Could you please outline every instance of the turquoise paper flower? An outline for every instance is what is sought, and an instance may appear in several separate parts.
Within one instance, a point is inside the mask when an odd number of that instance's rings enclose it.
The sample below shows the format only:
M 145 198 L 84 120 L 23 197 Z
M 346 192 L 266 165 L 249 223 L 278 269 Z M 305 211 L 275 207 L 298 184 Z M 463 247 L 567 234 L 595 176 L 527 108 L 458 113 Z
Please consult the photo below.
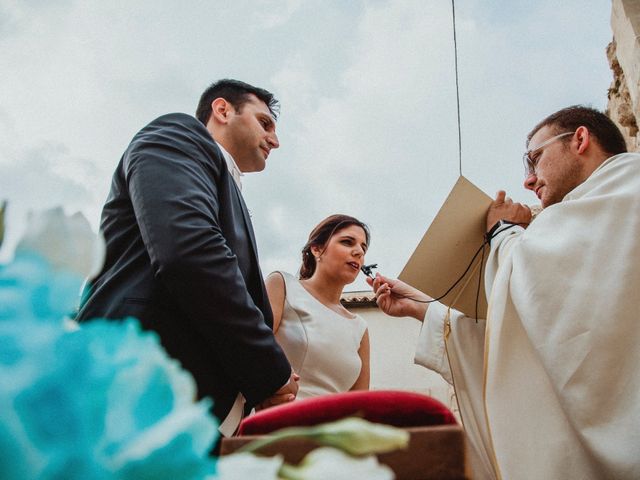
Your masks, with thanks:
M 42 255 L 35 253 L 23 251 L 17 253 L 13 261 L 6 265 L 0 265 L 0 323 L 23 323 L 29 321 L 44 322 L 61 324 L 63 318 L 71 313 L 79 300 L 79 293 L 83 280 L 81 276 L 72 272 L 54 269 Z
M 95 321 L 74 332 L 67 332 L 46 323 L 27 322 L 19 335 L 16 331 L 0 333 L 0 349 L 4 354 L 10 346 L 13 355 L 2 355 L 2 359 L 10 358 L 10 362 L 0 362 L 0 459 L 0 478 L 5 479 L 172 479 L 200 479 L 214 471 L 214 464 L 207 456 L 216 435 L 216 424 L 209 412 L 210 401 L 194 403 L 195 387 L 193 380 L 176 362 L 169 359 L 159 345 L 155 334 L 142 332 L 136 320 L 129 319 L 121 323 Z M 25 340 L 35 334 L 37 341 Z
M 82 280 L 81 271 L 89 266 L 95 248 L 88 245 L 84 259 L 56 249 L 45 251 L 37 245 L 49 247 L 55 243 L 43 241 L 31 228 L 30 238 L 21 243 L 14 260 L 0 269 L 0 478 L 4 480 L 42 479 L 47 480 L 91 479 L 146 480 L 201 479 L 215 472 L 215 462 L 207 455 L 217 435 L 216 423 L 210 413 L 211 401 L 194 402 L 196 389 L 192 376 L 166 355 L 154 333 L 143 332 L 135 319 L 126 319 L 121 322 L 95 320 L 74 331 L 65 330 L 62 319 L 75 308 Z M 65 216 L 54 210 L 58 231 L 68 232 Z M 65 265 L 72 261 L 71 269 L 65 269 Z M 75 217 L 72 225 L 81 225 Z
M 98 272 L 104 260 L 105 251 L 104 240 L 93 232 L 87 220 L 79 213 L 69 216 L 60 207 L 37 213 L 30 213 L 27 227 L 16 248 L 14 261 L 6 265 L 0 265 L 0 323 L 7 321 L 22 323 L 31 320 L 42 322 L 62 322 L 63 318 L 71 313 L 78 304 L 81 286 L 85 278 Z

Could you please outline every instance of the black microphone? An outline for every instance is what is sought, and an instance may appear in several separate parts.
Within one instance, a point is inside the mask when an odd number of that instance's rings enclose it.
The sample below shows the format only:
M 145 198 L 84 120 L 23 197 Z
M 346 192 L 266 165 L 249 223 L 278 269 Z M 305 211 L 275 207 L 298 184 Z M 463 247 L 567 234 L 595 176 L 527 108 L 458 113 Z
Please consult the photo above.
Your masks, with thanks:
M 361 271 L 367 276 L 373 279 L 374 278 L 373 274 L 372 269 L 376 269 L 378 267 L 377 264 L 372 264 L 368 265 L 362 265 L 361 267 Z

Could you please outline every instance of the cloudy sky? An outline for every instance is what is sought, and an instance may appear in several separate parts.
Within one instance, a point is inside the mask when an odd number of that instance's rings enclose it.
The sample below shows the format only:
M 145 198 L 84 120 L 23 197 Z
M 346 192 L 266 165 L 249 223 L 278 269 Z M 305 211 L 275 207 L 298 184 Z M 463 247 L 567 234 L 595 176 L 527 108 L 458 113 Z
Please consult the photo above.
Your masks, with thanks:
M 134 133 L 158 115 L 178 111 L 192 113 L 203 88 L 220 77 L 237 78 L 273 91 L 283 104 L 278 129 L 282 148 L 272 153 L 264 173 L 245 175 L 243 192 L 252 215 L 265 274 L 274 269 L 297 271 L 299 251 L 314 225 L 331 213 L 350 213 L 369 224 L 374 238 L 367 260 L 379 264 L 381 272 L 397 276 L 459 176 L 451 6 L 450 0 L 271 0 L 195 1 L 0 0 L 0 197 L 9 200 L 7 244 L 2 255 L 5 259 L 23 227 L 26 210 L 63 205 L 69 214 L 81 209 L 96 229 L 114 168 Z M 612 36 L 609 23 L 611 3 L 606 0 L 456 0 L 464 175 L 490 195 L 503 187 L 516 200 L 534 204 L 536 197 L 522 189 L 523 170 L 521 159 L 526 134 L 537 121 L 557 109 L 577 102 L 604 109 L 611 76 L 604 51 Z M 364 287 L 360 279 L 352 288 Z

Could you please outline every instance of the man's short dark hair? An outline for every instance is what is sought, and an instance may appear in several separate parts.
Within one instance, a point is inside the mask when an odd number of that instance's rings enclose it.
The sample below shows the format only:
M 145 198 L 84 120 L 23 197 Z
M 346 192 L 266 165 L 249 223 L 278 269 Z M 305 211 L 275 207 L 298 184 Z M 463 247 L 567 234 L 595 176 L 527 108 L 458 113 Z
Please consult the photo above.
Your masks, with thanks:
M 621 132 L 612 120 L 603 113 L 595 109 L 589 107 L 578 105 L 574 105 L 558 111 L 548 116 L 534 127 L 529 134 L 527 138 L 527 148 L 532 138 L 542 127 L 549 126 L 554 130 L 554 134 L 574 131 L 581 126 L 585 126 L 596 140 L 603 150 L 611 156 L 621 153 L 627 152 L 626 142 Z
M 228 79 L 222 79 L 210 85 L 202 94 L 197 107 L 196 116 L 205 126 L 208 122 L 212 112 L 211 103 L 217 98 L 222 98 L 231 103 L 235 110 L 239 112 L 244 104 L 249 101 L 249 95 L 253 94 L 267 105 L 274 118 L 277 118 L 279 111 L 279 103 L 272 93 L 264 89 L 256 87 L 238 80 Z

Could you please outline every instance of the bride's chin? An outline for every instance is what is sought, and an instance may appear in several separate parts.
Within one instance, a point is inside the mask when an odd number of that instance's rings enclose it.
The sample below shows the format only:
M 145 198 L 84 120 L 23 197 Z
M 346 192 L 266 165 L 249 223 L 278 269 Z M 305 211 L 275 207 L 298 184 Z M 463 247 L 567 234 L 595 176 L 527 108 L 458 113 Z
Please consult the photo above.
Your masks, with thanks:
M 351 284 L 355 282 L 358 276 L 358 273 L 360 272 L 357 272 L 353 274 L 353 276 L 348 279 L 346 284 L 344 285 L 348 285 Z

